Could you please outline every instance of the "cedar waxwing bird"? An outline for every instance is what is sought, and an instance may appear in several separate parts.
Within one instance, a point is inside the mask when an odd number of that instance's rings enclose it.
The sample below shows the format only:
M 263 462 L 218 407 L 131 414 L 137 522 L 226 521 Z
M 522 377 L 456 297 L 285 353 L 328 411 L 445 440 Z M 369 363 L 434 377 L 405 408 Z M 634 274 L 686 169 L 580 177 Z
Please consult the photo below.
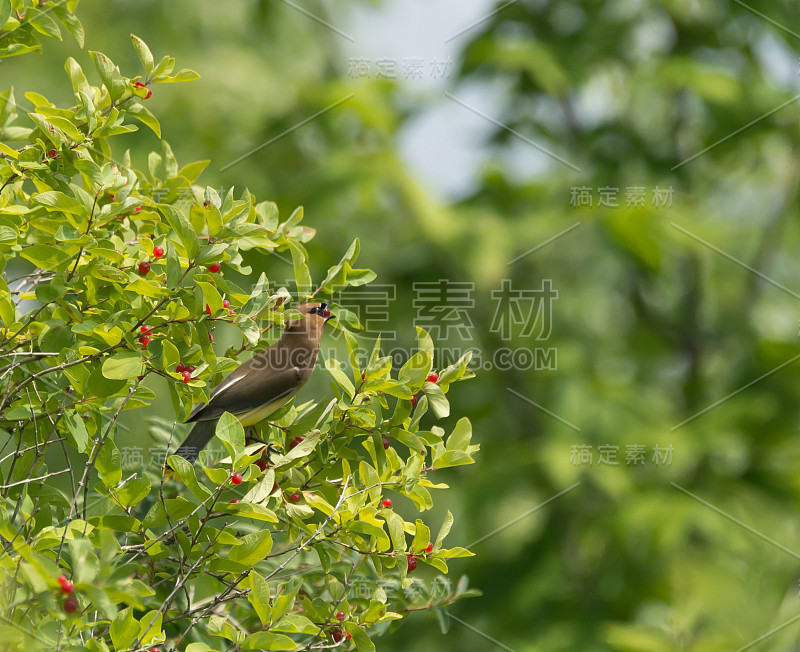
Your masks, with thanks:
M 329 302 L 319 303 L 304 303 L 295 308 L 305 316 L 300 319 L 289 320 L 282 335 L 277 341 L 242 364 L 214 388 L 207 403 L 202 403 L 193 410 L 187 420 L 196 424 L 175 453 L 193 463 L 214 435 L 217 422 L 224 412 L 229 412 L 237 417 L 244 427 L 255 425 L 276 411 L 290 400 L 306 382 L 314 370 L 319 351 L 320 342 L 325 322 L 331 317 Z

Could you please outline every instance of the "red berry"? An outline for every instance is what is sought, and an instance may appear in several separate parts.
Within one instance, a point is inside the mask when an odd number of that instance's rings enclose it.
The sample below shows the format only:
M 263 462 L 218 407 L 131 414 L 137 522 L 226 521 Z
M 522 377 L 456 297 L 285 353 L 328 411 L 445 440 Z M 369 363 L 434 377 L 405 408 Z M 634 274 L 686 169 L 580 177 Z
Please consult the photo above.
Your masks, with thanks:
M 187 367 L 181 362 L 179 362 L 176 367 L 176 373 L 180 374 L 187 370 Z
M 48 155 L 50 158 L 54 158 L 57 157 L 58 153 L 56 149 L 52 149 L 48 150 Z
M 205 309 L 208 314 L 212 314 L 209 304 L 206 304 Z
M 270 495 L 279 489 L 279 484 L 276 482 L 274 482 L 272 490 L 270 491 Z
M 291 449 L 295 448 L 298 445 L 303 442 L 304 438 L 299 436 L 297 436 L 290 442 L 289 447 Z
M 346 617 L 345 613 L 341 611 L 337 611 L 335 615 L 336 619 L 340 622 L 344 621 Z
M 365 372 L 362 372 L 361 375 L 361 380 L 364 381 L 365 381 Z
M 115 201 L 115 195 L 111 193 L 109 193 L 108 196 L 109 199 L 113 201 Z
M 267 463 L 265 459 L 260 459 L 255 462 L 255 463 L 261 471 L 265 471 L 267 467 Z
M 145 349 L 148 345 L 153 339 L 153 338 L 148 335 L 145 335 L 141 337 L 140 336 L 139 340 L 141 344 Z
M 155 246 L 153 250 L 153 255 L 157 258 L 161 258 L 164 254 L 164 249 L 160 246 Z
M 149 273 L 150 269 L 150 263 L 146 261 L 145 261 L 138 263 L 138 270 L 140 274 L 145 275 Z
M 386 438 L 382 438 L 382 441 L 384 449 L 388 449 L 390 446 L 390 441 Z
M 224 299 L 223 302 L 223 307 L 227 309 L 230 307 L 230 303 L 228 299 Z
M 432 542 L 429 542 L 425 549 L 425 552 L 429 553 L 433 551 L 433 547 L 434 547 Z
M 71 614 L 75 613 L 78 609 L 78 603 L 77 599 L 75 595 L 69 595 L 65 600 L 63 604 L 63 608 L 66 613 Z
M 212 263 L 208 268 L 209 272 L 213 273 L 217 273 L 220 271 L 221 267 L 220 263 Z
M 138 213 L 139 212 L 143 209 L 142 208 L 141 206 L 138 206 L 134 208 L 134 212 Z
M 414 571 L 417 567 L 417 558 L 412 556 L 408 558 L 407 563 L 407 568 L 408 572 L 410 572 Z
M 63 594 L 69 595 L 75 592 L 74 586 L 73 582 L 67 580 L 60 584 L 60 589 Z
M 302 495 L 298 492 L 293 492 L 289 497 L 289 499 L 293 502 L 298 503 L 302 499 Z
M 146 84 L 142 82 L 138 81 L 136 83 L 135 81 L 135 86 L 139 88 L 146 88 Z M 144 98 L 145 99 L 149 99 L 153 92 L 149 89 L 147 89 L 147 92 Z
M 152 647 L 149 652 L 160 652 L 160 649 L 157 647 Z
M 350 632 L 346 632 L 345 634 L 345 638 L 348 640 L 352 639 L 352 634 Z
M 57 581 L 60 585 L 64 585 L 65 584 L 69 581 L 64 575 L 60 575 L 59 577 L 58 575 Z
M 417 395 L 416 395 L 412 397 L 411 402 L 412 407 L 416 407 L 418 400 Z
M 183 371 L 181 375 L 182 375 L 182 379 L 184 383 L 189 383 L 192 379 L 192 377 L 191 372 L 187 371 Z M 239 483 L 234 483 L 237 484 Z
M 65 390 L 67 394 L 72 394 L 74 391 L 73 387 L 70 385 L 68 385 Z
M 236 498 L 234 498 L 229 501 L 231 504 L 235 504 L 240 502 L 240 499 Z
M 231 476 L 231 483 L 238 486 L 242 483 L 242 475 L 239 473 L 237 473 Z
M 140 328 L 140 332 L 143 334 L 150 333 L 148 332 L 152 331 L 152 327 L 151 326 L 143 325 Z
M 331 635 L 334 642 L 338 643 L 342 640 L 343 636 L 343 632 L 342 632 L 341 628 L 337 627 L 331 631 Z
M 382 504 L 384 506 L 382 507 L 389 508 L 392 506 L 392 502 L 390 499 L 386 498 L 382 500 Z
M 229 316 L 233 316 L 235 315 L 235 311 L 231 309 L 228 311 Z
M 438 380 L 438 373 L 436 372 L 432 372 L 427 378 L 427 382 L 436 383 Z

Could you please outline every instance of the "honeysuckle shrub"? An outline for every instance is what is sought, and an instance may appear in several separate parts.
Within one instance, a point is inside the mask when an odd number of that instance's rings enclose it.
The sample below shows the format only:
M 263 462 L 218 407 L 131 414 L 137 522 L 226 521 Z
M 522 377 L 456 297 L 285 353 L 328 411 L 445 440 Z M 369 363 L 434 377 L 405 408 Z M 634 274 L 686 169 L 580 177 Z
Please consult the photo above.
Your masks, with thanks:
M 474 593 L 463 578 L 453 586 L 446 578 L 448 559 L 471 555 L 462 547 L 444 547 L 453 515 L 434 525 L 425 516 L 446 485 L 435 482 L 435 470 L 474 462 L 470 422 L 450 417 L 447 395 L 452 384 L 470 377 L 468 354 L 433 377 L 434 344 L 425 330 L 417 329 L 417 345 L 399 370 L 381 352 L 379 340 L 366 354 L 361 347 L 356 316 L 334 302 L 338 291 L 371 282 L 374 272 L 353 267 L 359 254 L 358 239 L 317 286 L 312 283 L 305 246 L 315 231 L 302 223 L 302 208 L 282 220 L 274 203 L 256 200 L 248 190 L 219 192 L 196 183 L 208 160 L 180 166 L 165 140 L 140 169 L 123 148 L 123 136 L 144 126 L 161 138 L 159 121 L 144 105 L 156 86 L 198 78 L 192 70 L 175 71 L 171 56 L 156 61 L 144 41 L 131 36 L 142 70 L 130 78 L 102 53 L 90 52 L 95 69 L 84 71 L 72 57 L 64 65 L 74 91 L 74 106 L 58 107 L 36 90 L 17 103 L 13 89 L 3 92 L 0 111 L 0 537 L 0 647 L 5 650 L 59 649 L 120 650 L 162 649 L 213 650 L 243 649 L 302 650 L 336 646 L 372 651 L 372 638 L 412 611 L 429 608 L 447 627 L 446 605 Z M 317 374 L 329 374 L 331 393 L 288 405 L 247 434 L 234 416 L 225 413 L 217 427 L 219 448 L 203 452 L 195 465 L 167 454 L 187 430 L 180 423 L 213 386 L 247 356 L 274 341 L 286 319 L 298 316 L 291 306 L 310 297 L 329 298 L 347 350 L 346 364 L 324 353 Z M 60 37 L 59 22 L 82 44 L 84 32 L 73 13 L 76 3 L 0 1 L 0 58 L 37 50 L 42 36 Z M 254 276 L 242 255 L 267 257 L 286 252 L 294 265 L 291 287 L 279 286 L 263 274 L 243 288 L 233 280 Z M 166 452 L 160 464 L 122 464 L 133 436 L 119 417 L 135 410 L 141 430 Z M 147 419 L 158 388 L 168 387 L 175 420 Z M 222 322 L 238 333 L 240 343 L 220 353 L 213 342 L 213 327 Z M 192 369 L 188 382 L 179 370 Z

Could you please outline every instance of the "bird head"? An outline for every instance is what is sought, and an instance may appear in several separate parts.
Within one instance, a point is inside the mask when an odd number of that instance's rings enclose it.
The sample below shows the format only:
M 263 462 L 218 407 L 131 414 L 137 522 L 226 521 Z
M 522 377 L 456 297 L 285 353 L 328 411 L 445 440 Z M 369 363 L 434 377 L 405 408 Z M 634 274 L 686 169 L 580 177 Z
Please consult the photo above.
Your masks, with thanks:
M 286 332 L 301 334 L 317 339 L 321 337 L 323 328 L 326 321 L 332 317 L 329 307 L 329 302 L 321 303 L 304 303 L 299 305 L 294 308 L 305 316 L 301 319 L 293 319 L 288 321 L 286 325 Z

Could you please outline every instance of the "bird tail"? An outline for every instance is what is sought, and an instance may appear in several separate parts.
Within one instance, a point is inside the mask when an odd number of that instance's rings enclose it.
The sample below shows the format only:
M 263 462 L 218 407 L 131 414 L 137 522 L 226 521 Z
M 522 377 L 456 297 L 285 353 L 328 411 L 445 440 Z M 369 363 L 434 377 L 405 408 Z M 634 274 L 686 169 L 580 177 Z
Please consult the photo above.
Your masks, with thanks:
M 197 422 L 189 434 L 174 454 L 182 457 L 191 463 L 194 463 L 200 453 L 214 436 L 216 428 L 217 420 L 206 420 Z

